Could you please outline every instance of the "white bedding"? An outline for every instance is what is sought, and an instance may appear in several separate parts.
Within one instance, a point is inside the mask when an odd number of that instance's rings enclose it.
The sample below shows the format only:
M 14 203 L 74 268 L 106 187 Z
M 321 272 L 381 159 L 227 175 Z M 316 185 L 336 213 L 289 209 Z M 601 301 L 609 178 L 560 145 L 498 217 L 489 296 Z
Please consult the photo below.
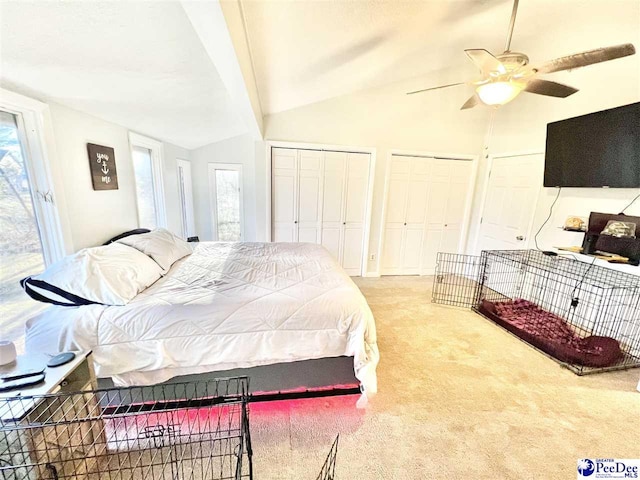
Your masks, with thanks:
M 377 391 L 376 368 L 379 356 L 373 316 L 361 292 L 326 250 L 319 245 L 287 243 L 228 243 L 204 242 L 196 245 L 193 253 L 174 264 L 167 275 L 139 294 L 126 306 L 91 305 L 79 307 L 52 307 L 27 323 L 27 350 L 51 353 L 72 349 L 92 349 L 98 377 L 112 377 L 116 385 L 134 385 L 162 382 L 178 374 L 196 373 L 345 355 L 354 357 L 354 371 L 368 397 Z

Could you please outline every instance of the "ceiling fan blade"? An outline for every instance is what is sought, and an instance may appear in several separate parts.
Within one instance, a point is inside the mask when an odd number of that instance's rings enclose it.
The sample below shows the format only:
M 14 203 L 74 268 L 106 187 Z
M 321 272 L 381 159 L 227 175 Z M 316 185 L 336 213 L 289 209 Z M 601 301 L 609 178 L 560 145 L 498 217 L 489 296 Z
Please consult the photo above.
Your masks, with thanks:
M 536 94 L 561 98 L 565 98 L 577 92 L 578 89 L 559 83 L 551 81 L 538 79 L 533 79 L 528 81 L 524 89 L 527 92 Z
M 616 59 L 635 54 L 636 51 L 634 45 L 629 43 L 609 47 L 605 47 L 558 58 L 545 63 L 539 67 L 536 68 L 537 72 L 543 74 L 572 69 L 587 66 L 593 64 Z
M 478 98 L 476 94 L 475 94 L 467 100 L 463 105 L 460 110 L 469 109 L 474 107 L 479 104 Z
M 485 49 L 467 49 L 464 51 L 485 76 L 495 72 L 502 74 L 506 74 L 506 69 L 502 63 L 498 59 Z
M 460 83 L 456 83 L 438 86 L 436 87 L 432 87 L 415 91 L 409 92 L 406 94 L 409 95 L 434 90 L 446 88 L 466 84 L 463 82 L 458 82 Z

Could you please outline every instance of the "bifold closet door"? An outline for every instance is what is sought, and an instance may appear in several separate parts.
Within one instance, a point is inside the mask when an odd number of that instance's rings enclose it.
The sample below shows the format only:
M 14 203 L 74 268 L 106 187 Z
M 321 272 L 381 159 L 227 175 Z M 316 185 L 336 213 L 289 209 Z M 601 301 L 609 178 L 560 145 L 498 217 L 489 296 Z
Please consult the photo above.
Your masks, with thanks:
M 321 212 L 322 206 L 322 157 L 323 152 L 311 150 L 298 150 L 298 193 L 297 214 L 298 242 L 320 243 L 322 222 Z
M 403 275 L 432 274 L 435 268 L 436 255 L 438 251 L 459 251 L 472 162 L 463 160 L 442 160 L 433 158 L 401 156 L 393 155 L 390 160 L 388 175 L 387 198 L 381 265 L 381 275 Z
M 324 152 L 323 198 L 322 217 L 322 225 L 321 244 L 341 263 L 342 246 L 344 241 L 343 216 L 344 212 L 343 206 L 345 201 L 347 153 L 343 152 Z
M 370 166 L 370 154 L 279 148 L 272 148 L 272 240 L 276 242 L 301 242 L 320 243 L 332 254 L 349 275 L 360 275 L 363 262 Z
M 433 164 L 427 203 L 427 215 L 425 237 L 422 254 L 422 261 L 421 274 L 426 275 L 431 275 L 435 273 L 437 252 L 460 253 L 463 249 L 463 245 L 461 245 L 466 204 L 469 193 L 469 183 L 472 172 L 472 162 L 460 160 L 445 160 L 435 159 Z
M 310 150 L 301 150 L 281 148 L 274 148 L 272 152 L 272 239 L 276 242 L 304 242 L 319 243 L 321 234 L 322 182 L 322 152 Z
M 370 162 L 370 155 L 366 154 L 326 151 L 324 157 L 322 224 L 322 234 L 321 243 L 338 261 L 349 275 L 359 275 L 361 271 L 364 243 L 365 220 Z
M 364 249 L 365 220 L 367 197 L 370 155 L 358 153 L 348 153 L 347 158 L 346 189 L 345 193 L 343 225 L 343 248 L 341 265 L 349 275 L 360 275 Z
M 272 152 L 272 241 L 277 242 L 298 242 L 297 221 L 296 216 L 297 212 L 298 188 L 298 167 L 297 150 L 292 149 L 274 148 Z
M 386 275 L 403 274 L 419 274 L 421 266 L 420 260 L 424 229 L 424 222 L 426 210 L 426 199 L 428 184 L 429 159 L 397 156 L 392 156 L 389 171 L 389 179 L 387 197 L 387 210 L 384 237 L 384 247 L 381 262 L 381 272 Z

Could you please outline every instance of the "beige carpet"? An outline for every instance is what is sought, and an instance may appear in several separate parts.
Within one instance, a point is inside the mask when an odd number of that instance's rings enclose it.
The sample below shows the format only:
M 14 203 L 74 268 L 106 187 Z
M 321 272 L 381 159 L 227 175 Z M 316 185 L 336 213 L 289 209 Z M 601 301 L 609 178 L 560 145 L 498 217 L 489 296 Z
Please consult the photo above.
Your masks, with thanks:
M 378 368 L 379 392 L 366 411 L 355 410 L 355 396 L 252 405 L 251 418 L 257 480 L 314 480 L 336 434 L 340 434 L 336 480 L 400 479 L 576 479 L 576 460 L 586 457 L 640 458 L 640 393 L 636 391 L 640 369 L 578 377 L 493 324 L 470 311 L 430 304 L 430 278 L 421 277 L 387 277 L 356 280 L 376 317 L 381 361 Z

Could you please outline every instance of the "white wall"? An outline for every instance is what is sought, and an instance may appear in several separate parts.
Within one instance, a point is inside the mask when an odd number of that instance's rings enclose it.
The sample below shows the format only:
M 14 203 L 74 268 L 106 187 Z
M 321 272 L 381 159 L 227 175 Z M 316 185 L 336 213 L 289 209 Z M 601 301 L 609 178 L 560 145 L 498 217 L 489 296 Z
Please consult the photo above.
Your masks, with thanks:
M 496 111 L 486 153 L 495 155 L 531 151 L 544 152 L 547 123 L 640 101 L 640 54 L 568 72 L 561 72 L 544 77 L 579 88 L 579 92 L 565 99 L 558 99 L 524 93 L 511 103 Z M 564 32 L 547 32 L 542 42 L 533 42 L 520 48 L 525 51 L 540 51 L 555 52 L 555 56 L 596 47 L 631 42 L 640 48 L 640 2 L 618 2 L 591 4 L 588 19 L 576 18 L 568 19 Z M 583 234 L 563 232 L 560 228 L 568 215 L 588 217 L 591 211 L 617 213 L 639 193 L 640 189 L 614 189 L 564 188 L 554 208 L 553 215 L 537 239 L 541 249 L 549 249 L 555 246 L 581 245 Z M 549 213 L 549 209 L 557 193 L 556 188 L 543 188 L 536 209 L 533 233 L 541 226 Z M 481 193 L 485 187 L 486 169 L 486 160 L 482 160 L 476 191 Z M 640 215 L 640 200 L 625 213 L 632 215 Z M 562 35 L 562 44 L 550 40 L 555 34 Z M 473 240 L 478 229 L 475 222 L 469 239 Z M 584 36 L 584 20 L 590 25 L 589 34 Z
M 128 138 L 129 129 L 51 102 L 50 108 L 58 161 L 58 165 L 62 172 L 61 178 L 62 192 L 58 191 L 56 195 L 64 195 L 66 214 L 70 224 L 72 245 L 67 247 L 67 251 L 76 251 L 82 248 L 99 245 L 111 237 L 128 230 L 138 227 L 136 204 L 135 185 Z M 86 143 L 93 143 L 114 148 L 119 190 L 94 191 L 92 185 Z M 179 234 L 180 218 L 177 203 L 177 181 L 175 171 L 175 158 L 188 158 L 188 151 L 165 143 L 165 159 L 164 180 L 169 228 Z
M 451 83 L 451 79 L 445 77 L 393 85 L 328 100 L 311 105 L 271 115 L 265 118 L 265 140 L 272 140 L 366 147 L 375 147 L 377 156 L 373 197 L 372 222 L 368 252 L 377 254 L 380 234 L 387 156 L 390 150 L 397 149 L 446 154 L 477 154 L 483 140 L 488 112 L 484 109 L 460 111 L 460 107 L 472 93 L 467 87 L 461 87 L 408 96 L 404 92 L 424 86 Z M 378 259 L 368 262 L 368 273 L 378 272 Z M 258 184 L 266 184 L 263 166 L 259 166 Z M 265 192 L 260 190 L 259 203 L 266 202 Z M 263 153 L 256 161 L 265 164 L 265 158 Z
M 213 227 L 209 193 L 208 168 L 209 163 L 229 163 L 242 165 L 243 187 L 244 233 L 244 241 L 253 241 L 257 240 L 256 225 L 256 178 L 255 174 L 256 166 L 256 142 L 251 134 L 246 134 L 199 148 L 191 151 L 192 171 L 196 230 L 201 241 L 213 240 Z M 261 241 L 265 237 L 260 237 Z

